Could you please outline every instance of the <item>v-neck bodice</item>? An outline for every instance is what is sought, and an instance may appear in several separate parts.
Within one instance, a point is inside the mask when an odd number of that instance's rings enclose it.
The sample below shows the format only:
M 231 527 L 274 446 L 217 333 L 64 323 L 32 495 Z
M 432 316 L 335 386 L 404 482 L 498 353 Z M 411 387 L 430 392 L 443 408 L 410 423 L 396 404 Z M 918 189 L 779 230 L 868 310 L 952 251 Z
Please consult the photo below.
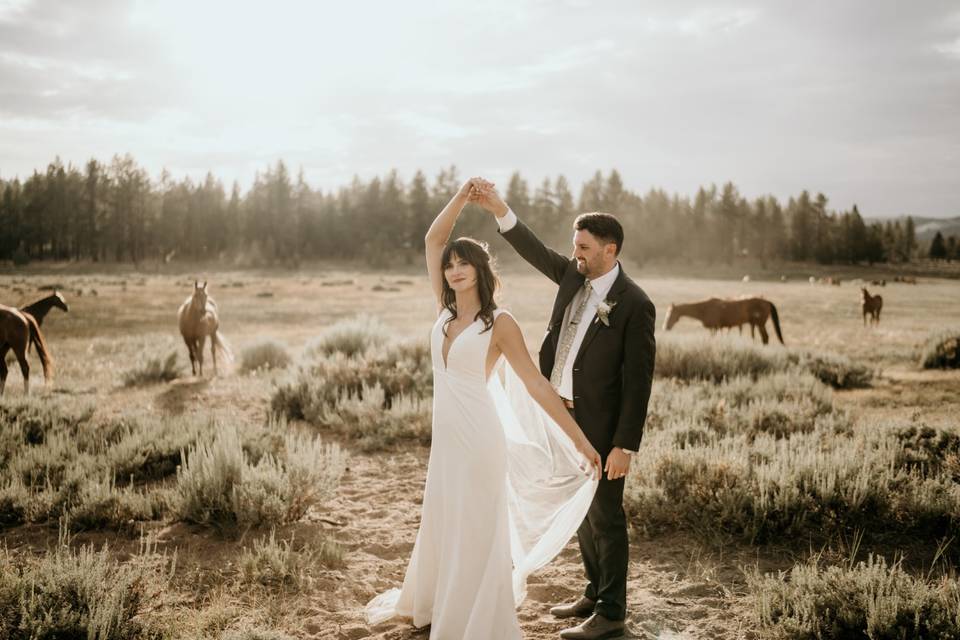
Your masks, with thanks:
M 449 310 L 443 309 L 434 325 L 431 337 L 431 346 L 434 375 L 443 374 L 457 377 L 478 378 L 480 382 L 486 383 L 486 361 L 493 329 L 485 330 L 482 319 L 477 319 L 466 327 L 450 341 L 445 361 L 443 353 L 444 339 L 443 327 L 452 315 Z M 502 312 L 497 310 L 495 316 Z

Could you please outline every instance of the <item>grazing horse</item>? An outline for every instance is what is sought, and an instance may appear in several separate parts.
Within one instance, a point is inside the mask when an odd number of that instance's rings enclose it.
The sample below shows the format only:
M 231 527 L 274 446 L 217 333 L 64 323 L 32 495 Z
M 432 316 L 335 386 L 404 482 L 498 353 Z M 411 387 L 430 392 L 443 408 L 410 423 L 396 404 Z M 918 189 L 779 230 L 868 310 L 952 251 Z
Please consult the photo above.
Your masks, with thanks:
M 6 357 L 8 350 L 12 349 L 19 363 L 24 382 L 25 394 L 29 394 L 29 377 L 30 367 L 26 357 L 28 346 L 32 344 L 35 348 L 40 358 L 44 374 L 45 380 L 49 381 L 52 377 L 53 369 L 53 361 L 37 322 L 31 315 L 22 313 L 16 308 L 0 305 L 0 396 L 5 387 L 8 370 L 6 363 Z
M 211 340 L 211 353 L 213 358 L 214 374 L 217 375 L 217 353 L 221 354 L 228 365 L 234 359 L 224 336 L 218 330 L 219 324 L 216 302 L 206 293 L 207 281 L 201 285 L 195 280 L 193 293 L 180 307 L 178 313 L 180 332 L 188 349 L 193 375 L 203 376 L 203 348 L 207 335 Z
M 747 297 L 736 299 L 724 299 L 712 298 L 699 302 L 684 304 L 671 304 L 668 309 L 664 324 L 664 330 L 670 330 L 680 318 L 685 316 L 697 319 L 713 333 L 720 329 L 736 327 L 749 323 L 751 327 L 751 338 L 755 337 L 755 330 L 759 330 L 763 344 L 768 344 L 769 337 L 765 327 L 767 319 L 771 318 L 779 341 L 784 344 L 777 311 L 775 305 L 763 298 L 755 297 Z
M 54 293 L 19 309 L 22 312 L 31 315 L 36 321 L 38 326 L 41 326 L 46 315 L 53 308 L 59 308 L 65 312 L 69 311 L 68 306 L 63 296 L 59 291 L 55 291 Z
M 863 321 L 865 328 L 867 325 L 867 319 L 869 314 L 871 323 L 878 325 L 880 320 L 880 314 L 884 303 L 881 295 L 872 296 L 866 288 L 861 288 L 861 293 Z

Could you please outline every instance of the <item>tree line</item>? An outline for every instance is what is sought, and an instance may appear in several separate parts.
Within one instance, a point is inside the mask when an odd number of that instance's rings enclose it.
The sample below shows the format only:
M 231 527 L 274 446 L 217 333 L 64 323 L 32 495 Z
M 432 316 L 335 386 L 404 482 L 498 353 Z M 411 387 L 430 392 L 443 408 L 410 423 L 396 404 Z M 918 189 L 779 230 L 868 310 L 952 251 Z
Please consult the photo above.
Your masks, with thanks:
M 395 170 L 366 181 L 356 178 L 348 185 L 326 192 L 306 184 L 302 170 L 294 177 L 282 160 L 258 173 L 251 187 L 244 194 L 235 182 L 229 190 L 209 172 L 204 180 L 174 179 L 166 170 L 155 181 L 129 154 L 104 163 L 92 158 L 82 168 L 56 161 L 25 179 L 0 180 L 0 259 L 23 265 L 32 260 L 79 260 L 133 262 L 186 260 L 233 260 L 237 264 L 295 264 L 308 259 L 364 260 L 377 267 L 417 259 L 423 250 L 423 235 L 435 215 L 459 188 L 461 180 L 454 166 L 442 170 L 431 180 L 420 170 L 406 184 Z M 598 171 L 576 194 L 563 175 L 532 185 L 517 172 L 500 188 L 511 208 L 547 242 L 563 249 L 570 241 L 572 220 L 581 211 L 615 212 L 625 227 L 625 254 L 635 260 L 688 261 L 725 264 L 746 257 L 767 261 L 813 261 L 825 264 L 905 262 L 929 252 L 918 250 L 913 220 L 866 224 L 855 204 L 849 211 L 830 211 L 826 195 L 804 191 L 783 203 L 768 195 L 749 200 L 731 183 L 700 188 L 692 198 L 653 189 L 642 195 L 626 188 L 616 169 L 605 175 Z M 496 235 L 496 227 L 485 213 L 477 211 L 463 214 L 454 233 L 491 241 Z M 955 258 L 957 242 L 943 239 L 944 253 L 935 257 Z

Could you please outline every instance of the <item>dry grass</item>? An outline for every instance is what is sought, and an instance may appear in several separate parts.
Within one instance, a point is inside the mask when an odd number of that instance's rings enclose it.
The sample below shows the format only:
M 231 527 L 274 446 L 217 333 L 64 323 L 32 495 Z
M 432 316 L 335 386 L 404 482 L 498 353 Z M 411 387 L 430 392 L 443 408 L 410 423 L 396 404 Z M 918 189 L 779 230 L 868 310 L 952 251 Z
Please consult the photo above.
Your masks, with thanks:
M 52 314 L 43 326 L 58 367 L 53 384 L 34 381 L 37 396 L 25 402 L 15 367 L 0 406 L 0 531 L 14 562 L 53 556 L 43 548 L 59 515 L 74 515 L 88 540 L 111 540 L 110 558 L 124 565 L 141 525 L 179 551 L 178 567 L 157 613 L 184 623 L 167 631 L 175 638 L 358 638 L 371 636 L 357 613 L 365 599 L 399 579 L 415 532 L 429 433 L 429 364 L 422 344 L 436 313 L 422 274 L 384 274 L 330 269 L 310 273 L 232 272 L 205 274 L 220 307 L 221 328 L 237 349 L 264 364 L 285 360 L 272 346 L 264 356 L 264 337 L 294 359 L 288 370 L 256 365 L 256 375 L 172 379 L 125 387 L 122 374 L 187 354 L 176 330 L 175 313 L 196 275 L 52 274 L 0 276 L 0 302 L 18 305 L 33 299 L 38 287 L 55 281 L 65 289 L 71 312 Z M 676 580 L 689 564 L 685 536 L 692 535 L 717 558 L 744 553 L 744 561 L 790 570 L 793 561 L 780 551 L 815 528 L 830 545 L 833 533 L 873 523 L 867 535 L 888 544 L 893 524 L 910 526 L 926 545 L 952 516 L 958 470 L 955 419 L 960 400 L 956 372 L 921 370 L 916 353 L 930 334 L 955 325 L 960 311 L 960 283 L 940 279 L 886 286 L 884 318 L 879 328 L 862 328 L 857 285 L 811 286 L 806 281 L 750 282 L 649 277 L 629 263 L 625 268 L 659 307 L 712 296 L 763 295 L 777 303 L 787 346 L 746 346 L 736 340 L 704 342 L 706 331 L 687 319 L 658 338 L 663 346 L 662 377 L 674 346 L 705 345 L 674 352 L 679 371 L 721 371 L 656 382 L 648 430 L 627 489 L 635 524 L 632 573 L 641 589 L 632 623 L 652 635 L 667 631 L 733 639 L 760 622 L 740 573 L 719 563 L 710 578 L 711 594 L 696 597 L 678 614 Z M 290 521 L 275 537 L 234 540 L 174 522 L 183 497 L 177 474 L 200 474 L 186 455 L 214 445 L 215 424 L 235 426 L 242 435 L 224 459 L 247 471 L 257 488 L 234 502 L 233 489 L 212 494 L 229 522 L 258 523 L 272 527 Z M 552 285 L 523 265 L 507 265 L 502 304 L 514 312 L 535 352 L 555 293 Z M 571 550 L 546 571 L 520 615 L 528 639 L 556 638 L 557 625 L 541 616 L 545 603 L 569 597 L 581 578 L 576 554 Z M 319 508 L 301 493 L 324 470 L 308 461 L 317 430 L 325 442 L 377 453 L 357 455 L 331 500 Z M 304 445 L 295 464 L 284 458 L 290 437 Z M 297 419 L 289 423 L 267 422 L 272 397 L 275 413 Z M 277 481 L 292 464 L 304 474 Z M 371 318 L 356 331 L 358 312 Z M 413 345 L 402 354 L 392 344 Z M 289 409 L 299 396 L 300 413 Z

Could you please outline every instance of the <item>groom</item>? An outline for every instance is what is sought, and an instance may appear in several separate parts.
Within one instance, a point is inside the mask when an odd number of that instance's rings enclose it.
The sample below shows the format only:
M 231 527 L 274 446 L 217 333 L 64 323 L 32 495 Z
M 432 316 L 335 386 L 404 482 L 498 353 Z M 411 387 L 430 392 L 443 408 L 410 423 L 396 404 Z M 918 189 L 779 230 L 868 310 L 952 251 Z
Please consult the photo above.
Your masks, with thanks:
M 623 229 L 615 217 L 606 213 L 583 213 L 574 222 L 573 255 L 570 259 L 545 246 L 514 214 L 488 182 L 476 186 L 471 199 L 496 216 L 501 234 L 527 262 L 559 285 L 546 335 L 538 355 L 542 374 L 550 379 L 578 424 L 603 458 L 604 472 L 585 520 L 578 529 L 578 539 L 588 581 L 583 596 L 575 602 L 551 608 L 551 613 L 560 618 L 587 618 L 582 623 L 559 633 L 566 640 L 595 640 L 620 636 L 625 630 L 628 543 L 626 519 L 622 505 L 625 477 L 641 440 L 651 388 L 655 355 L 655 308 L 643 290 L 625 274 L 618 260 L 623 241 Z

